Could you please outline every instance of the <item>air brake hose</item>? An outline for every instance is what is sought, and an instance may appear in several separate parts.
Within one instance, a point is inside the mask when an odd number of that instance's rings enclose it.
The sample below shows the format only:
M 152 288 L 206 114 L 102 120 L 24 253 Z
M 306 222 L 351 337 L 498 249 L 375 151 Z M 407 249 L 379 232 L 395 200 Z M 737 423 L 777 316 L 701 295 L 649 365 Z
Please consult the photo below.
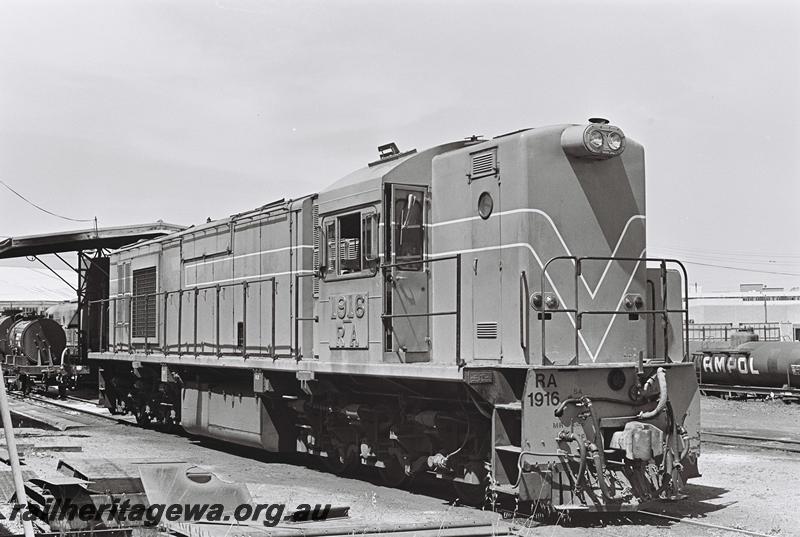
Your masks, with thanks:
M 583 483 L 586 468 L 587 452 L 586 447 L 583 441 L 570 432 L 562 432 L 559 436 L 559 440 L 568 441 L 577 443 L 579 449 L 580 455 L 579 467 L 574 488 L 576 491 L 580 489 Z
M 592 452 L 592 456 L 597 474 L 597 479 L 604 497 L 610 501 L 617 501 L 624 500 L 624 497 L 612 494 L 604 476 L 605 468 L 605 464 L 604 443 L 602 434 L 597 417 L 595 413 L 590 400 L 585 397 L 587 408 L 591 418 L 595 432 L 594 442 L 589 445 Z
M 583 397 L 579 398 L 569 398 L 565 399 L 555 408 L 554 413 L 554 417 L 561 417 L 567 405 L 586 406 L 588 399 L 589 398 Z
M 642 411 L 637 415 L 637 419 L 646 420 L 651 419 L 663 411 L 667 403 L 668 397 L 668 393 L 665 368 L 659 367 L 654 375 L 649 378 L 645 383 L 642 389 L 643 392 L 647 391 L 652 385 L 655 379 L 658 381 L 659 389 L 659 397 L 657 405 L 653 410 L 647 412 Z

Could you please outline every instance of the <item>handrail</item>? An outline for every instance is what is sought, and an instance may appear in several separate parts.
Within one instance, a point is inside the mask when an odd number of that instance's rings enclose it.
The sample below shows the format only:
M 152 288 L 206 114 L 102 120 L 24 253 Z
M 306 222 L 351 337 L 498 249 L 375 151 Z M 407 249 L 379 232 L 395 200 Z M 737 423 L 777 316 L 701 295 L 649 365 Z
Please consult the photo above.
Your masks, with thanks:
M 299 274 L 295 275 L 294 288 L 294 344 L 295 360 L 299 362 L 302 358 L 302 354 L 299 339 L 299 325 L 300 321 L 311 321 L 318 322 L 318 317 L 300 317 L 300 298 L 299 282 L 301 278 L 312 277 L 317 275 L 313 273 L 309 273 L 305 274 Z M 273 318 L 274 316 L 274 300 L 273 302 Z
M 193 304 L 193 342 L 186 342 L 187 353 L 190 346 L 194 355 L 215 355 L 219 357 L 223 355 L 223 349 L 230 346 L 221 342 L 220 325 L 220 296 L 223 290 L 230 287 L 241 287 L 243 292 L 242 307 L 243 340 L 240 353 L 246 359 L 248 355 L 248 349 L 264 350 L 264 347 L 251 347 L 247 345 L 247 294 L 251 285 L 261 283 L 271 283 L 271 343 L 266 354 L 260 356 L 276 358 L 276 329 L 275 302 L 277 281 L 275 276 L 262 278 L 250 279 L 239 282 L 232 282 L 217 284 L 196 285 L 182 289 L 116 296 L 89 301 L 89 306 L 105 304 L 105 312 L 101 311 L 101 322 L 100 351 L 104 353 L 102 332 L 104 313 L 109 313 L 113 303 L 114 321 L 109 320 L 109 327 L 112 331 L 114 353 L 119 352 L 121 345 L 118 341 L 116 332 L 120 325 L 116 322 L 117 302 L 128 300 L 128 322 L 121 325 L 127 324 L 127 352 L 134 353 L 134 347 L 133 336 L 133 301 L 145 299 L 144 316 L 144 354 L 150 354 L 150 334 L 147 329 L 149 322 L 149 307 L 151 298 L 163 297 L 163 341 L 160 350 L 166 355 L 175 346 L 167 343 L 168 330 L 167 311 L 167 300 L 170 295 L 178 295 L 177 352 L 179 356 L 183 354 L 184 343 L 182 339 L 183 319 L 183 295 L 190 292 L 194 297 Z M 215 309 L 214 352 L 210 353 L 198 349 L 198 298 L 200 291 L 206 291 L 211 289 L 215 290 Z M 238 340 L 234 348 L 239 349 Z
M 547 314 L 558 313 L 575 313 L 574 345 L 575 349 L 574 365 L 578 365 L 580 361 L 579 334 L 582 327 L 581 322 L 583 315 L 618 315 L 623 314 L 662 315 L 664 322 L 664 358 L 667 362 L 671 361 L 667 342 L 669 333 L 668 314 L 673 313 L 680 313 L 682 317 L 682 339 L 684 360 L 688 352 L 688 276 L 685 266 L 678 259 L 664 258 L 637 257 L 592 256 L 557 256 L 548 260 L 542 268 L 540 279 L 540 288 L 543 297 L 545 292 L 545 282 L 547 278 L 547 270 L 553 261 L 564 260 L 572 260 L 574 268 L 574 308 L 565 308 L 545 309 L 544 303 L 540 312 L 541 326 L 541 348 L 543 365 L 547 365 L 548 361 L 546 354 L 546 326 Z M 581 275 L 581 266 L 584 261 L 620 261 L 639 262 L 658 261 L 660 265 L 660 277 L 662 285 L 662 308 L 655 310 L 589 310 L 581 311 L 579 307 L 579 279 Z M 667 263 L 676 264 L 680 268 L 683 278 L 683 309 L 669 309 L 668 303 Z
M 383 311 L 381 318 L 384 322 L 396 318 L 415 318 L 422 317 L 455 316 L 455 352 L 456 364 L 460 367 L 466 364 L 461 358 L 461 282 L 462 278 L 461 269 L 461 254 L 459 254 L 408 261 L 404 261 L 379 265 L 385 279 L 387 269 L 409 265 L 426 264 L 441 261 L 456 260 L 456 283 L 455 281 L 456 306 L 456 310 L 437 312 L 431 312 L 408 314 L 390 314 Z
M 520 288 L 519 320 L 520 326 L 520 343 L 526 362 L 529 363 L 529 344 L 530 332 L 529 328 L 530 322 L 530 309 L 528 305 L 528 298 L 530 294 L 526 271 L 522 270 L 520 274 L 520 280 L 519 284 Z

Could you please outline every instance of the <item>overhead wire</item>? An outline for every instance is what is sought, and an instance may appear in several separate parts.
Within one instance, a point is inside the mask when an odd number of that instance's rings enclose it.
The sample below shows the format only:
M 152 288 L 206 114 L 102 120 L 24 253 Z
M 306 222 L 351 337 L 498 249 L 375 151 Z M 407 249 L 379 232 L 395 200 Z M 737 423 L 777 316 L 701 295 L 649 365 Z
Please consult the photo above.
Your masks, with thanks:
M 731 256 L 764 257 L 773 258 L 771 257 L 782 258 L 800 258 L 800 253 L 796 254 L 788 254 L 784 252 L 779 253 L 767 252 L 759 252 L 751 250 L 746 251 L 736 250 L 717 250 L 702 248 L 704 249 L 697 249 L 681 247 L 667 246 L 654 247 L 661 250 L 679 251 L 703 255 L 707 254 L 711 254 Z
M 692 261 L 681 261 L 686 264 L 702 266 L 747 272 L 764 274 L 768 274 L 800 277 L 800 273 L 783 272 L 763 270 L 731 266 L 709 263 L 696 262 Z
M 96 217 L 89 219 L 77 219 L 61 215 L 48 210 L 40 206 L 27 198 L 18 192 L 5 182 L 0 179 L 0 184 L 3 186 L 15 195 L 30 205 L 43 212 L 55 217 L 74 222 L 94 222 L 97 227 L 97 221 Z

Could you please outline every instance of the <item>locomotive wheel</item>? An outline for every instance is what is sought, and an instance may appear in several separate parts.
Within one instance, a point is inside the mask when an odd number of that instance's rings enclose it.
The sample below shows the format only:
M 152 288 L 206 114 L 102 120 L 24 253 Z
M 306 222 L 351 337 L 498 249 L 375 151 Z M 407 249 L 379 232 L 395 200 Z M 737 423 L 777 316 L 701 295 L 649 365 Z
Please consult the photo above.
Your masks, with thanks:
M 341 451 L 335 450 L 326 457 L 320 457 L 322 464 L 328 472 L 341 476 L 351 473 L 360 464 L 359 457 L 354 454 L 344 455 Z
M 149 425 L 151 421 L 151 417 L 146 407 L 137 409 L 135 413 L 135 417 L 136 421 L 139 426 L 145 427 Z
M 403 486 L 410 480 L 410 476 L 406 474 L 403 466 L 394 456 L 389 456 L 384 460 L 385 467 L 378 468 L 379 475 L 386 486 L 393 488 L 398 488 Z

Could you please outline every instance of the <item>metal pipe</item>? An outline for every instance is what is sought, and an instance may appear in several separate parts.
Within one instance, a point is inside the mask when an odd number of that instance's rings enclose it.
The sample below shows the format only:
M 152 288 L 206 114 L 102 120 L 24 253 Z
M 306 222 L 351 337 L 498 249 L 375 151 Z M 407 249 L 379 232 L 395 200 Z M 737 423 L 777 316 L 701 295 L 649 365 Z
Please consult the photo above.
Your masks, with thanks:
M 400 314 L 382 314 L 381 318 L 385 319 L 398 318 L 409 318 L 426 317 L 430 317 L 450 315 L 455 315 L 459 312 L 457 311 L 432 312 L 426 313 Z
M 523 270 L 520 275 L 519 288 L 519 317 L 520 339 L 520 345 L 523 350 L 527 363 L 528 360 L 527 351 L 526 330 L 527 332 L 527 318 L 528 306 L 527 302 L 529 293 L 528 290 L 527 280 L 525 271 Z
M 116 297 L 113 301 L 113 319 L 112 340 L 112 344 L 115 354 L 118 350 L 117 345 L 117 302 Z M 109 322 L 110 327 L 111 326 L 112 322 Z
M 193 350 L 195 354 L 197 354 L 198 338 L 198 307 L 199 289 L 195 287 L 193 310 L 194 308 L 193 317 Z
M 277 292 L 277 280 L 273 277 L 271 281 L 272 282 L 271 289 L 271 353 L 273 358 L 277 357 L 276 356 L 276 308 L 275 299 Z
M 666 362 L 670 362 L 669 353 L 668 337 L 669 333 L 668 299 L 668 290 L 667 292 L 668 282 L 666 265 L 666 261 L 662 260 L 660 266 L 660 273 L 662 281 L 662 298 L 663 320 L 664 356 Z
M 461 254 L 457 254 L 455 258 L 456 262 L 456 328 L 455 332 L 456 342 L 456 362 L 459 367 L 463 364 L 461 357 L 461 318 L 462 314 L 461 309 L 461 297 L 462 275 L 462 258 Z
M 144 350 L 145 354 L 149 354 L 148 340 L 149 328 L 149 295 L 145 295 L 145 304 L 144 311 L 145 309 L 144 318 Z
M 247 306 L 248 284 L 245 280 L 242 284 L 242 354 L 243 358 L 247 359 Z
M 0 368 L 0 413 L 6 440 L 6 445 L 9 457 L 17 500 L 17 504 L 24 507 L 24 510 L 21 514 L 22 523 L 25 537 L 34 537 L 33 526 L 27 515 L 28 511 L 28 506 L 15 438 L 6 389 L 2 368 Z
M 100 315 L 100 320 L 99 339 L 98 344 L 100 352 L 103 352 L 103 338 L 105 325 L 104 320 L 104 314 L 103 305 L 99 304 Z
M 133 301 L 132 297 L 129 297 L 127 302 L 128 316 L 127 328 L 128 342 L 128 350 L 130 354 L 133 354 L 132 337 L 132 330 L 133 308 Z
M 574 485 L 574 489 L 577 493 L 583 484 L 583 479 L 585 474 L 587 457 L 587 450 L 584 442 L 573 433 L 569 432 L 563 432 L 559 434 L 559 440 L 574 442 L 578 445 L 580 456 L 579 467 L 577 477 Z
M 221 357 L 220 334 L 220 297 L 221 287 L 217 286 L 216 288 L 215 311 L 216 309 L 215 318 L 215 343 L 217 351 L 217 355 Z
M 656 408 L 648 412 L 640 411 L 636 419 L 651 419 L 660 413 L 665 408 L 668 398 L 666 375 L 664 368 L 659 367 L 656 371 L 655 375 L 651 376 L 645 383 L 643 387 L 643 392 L 647 391 L 652 385 L 657 378 L 660 392 Z
M 582 319 L 579 310 L 579 288 L 578 286 L 581 273 L 581 261 L 579 258 L 575 260 L 574 269 L 574 307 L 576 311 L 575 328 L 574 339 L 575 357 L 574 359 L 575 365 L 580 365 L 580 360 L 579 335 L 582 328 Z
M 595 466 L 595 470 L 597 474 L 597 479 L 604 497 L 610 501 L 617 501 L 623 498 L 612 493 L 604 475 L 606 467 L 604 449 L 604 441 L 599 422 L 592 406 L 591 400 L 586 398 L 586 405 L 593 423 L 595 434 L 594 442 L 590 443 L 589 447 L 592 452 L 592 456 Z
M 168 316 L 168 297 L 171 292 L 165 292 L 163 298 L 163 338 L 161 348 L 162 354 L 166 355 L 167 346 L 168 326 L 168 321 L 167 323 Z
M 294 351 L 296 360 L 300 361 L 302 357 L 299 340 L 299 294 L 298 290 L 299 286 L 299 279 L 300 275 L 299 274 L 295 276 L 294 289 L 295 296 L 294 297 Z
M 178 291 L 178 309 L 177 316 L 178 314 L 177 326 L 177 350 L 178 356 L 182 356 L 182 346 L 181 342 L 182 334 L 182 311 L 183 295 L 184 291 L 182 289 Z

